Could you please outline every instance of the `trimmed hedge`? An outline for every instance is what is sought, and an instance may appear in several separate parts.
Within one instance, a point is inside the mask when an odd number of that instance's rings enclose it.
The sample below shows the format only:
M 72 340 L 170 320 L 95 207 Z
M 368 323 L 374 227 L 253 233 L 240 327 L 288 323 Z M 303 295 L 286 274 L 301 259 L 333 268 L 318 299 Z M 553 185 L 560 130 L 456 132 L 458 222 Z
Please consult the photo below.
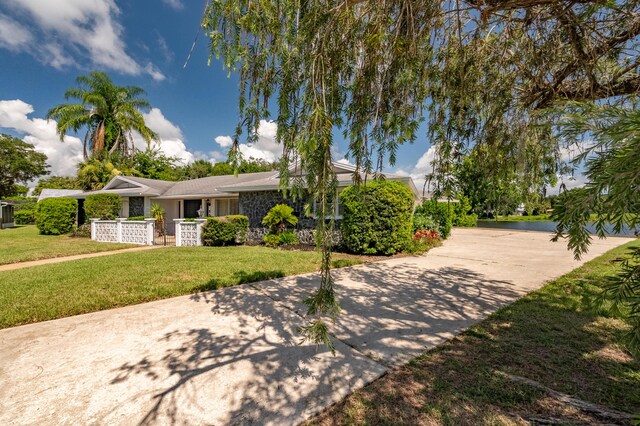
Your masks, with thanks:
M 444 240 L 449 236 L 453 225 L 454 211 L 453 203 L 439 202 L 432 200 L 425 200 L 422 204 L 415 209 L 413 222 L 415 227 L 414 231 L 421 229 L 420 224 L 428 221 L 429 219 L 435 223 L 437 231 Z M 429 231 L 433 229 L 425 229 Z
M 14 220 L 17 225 L 31 225 L 35 223 L 35 210 L 20 210 L 14 212 Z
M 212 217 L 207 218 L 207 222 L 202 226 L 202 242 L 204 246 L 224 246 L 229 245 L 242 244 L 246 241 L 246 237 L 249 226 L 249 221 L 247 216 L 239 215 L 228 215 L 230 216 Z
M 93 194 L 86 197 L 84 204 L 85 215 L 87 219 L 93 219 L 95 218 L 105 220 L 111 220 L 115 219 L 119 216 L 121 208 L 121 203 L 120 196 L 116 194 Z
M 340 195 L 340 201 L 343 207 L 343 217 L 341 225 L 342 235 L 342 243 L 347 250 L 356 253 L 389 255 L 402 251 L 410 241 L 412 234 L 413 193 L 403 182 L 382 180 L 369 182 L 365 184 L 348 187 Z
M 58 198 L 47 198 L 38 202 L 36 210 L 36 224 L 41 234 L 50 235 L 57 235 L 69 233 L 73 230 L 76 219 L 78 204 L 76 199 L 68 197 L 62 197 Z

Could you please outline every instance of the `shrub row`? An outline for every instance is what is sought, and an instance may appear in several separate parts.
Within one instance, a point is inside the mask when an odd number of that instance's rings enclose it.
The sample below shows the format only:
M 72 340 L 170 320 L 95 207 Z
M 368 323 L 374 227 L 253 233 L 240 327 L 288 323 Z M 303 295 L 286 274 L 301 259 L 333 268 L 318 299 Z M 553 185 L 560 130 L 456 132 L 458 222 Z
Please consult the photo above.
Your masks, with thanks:
M 224 246 L 229 245 L 242 244 L 246 241 L 246 237 L 249 226 L 249 221 L 247 216 L 239 215 L 228 215 L 230 216 L 212 217 L 207 218 L 207 222 L 202 226 L 202 242 L 204 246 Z

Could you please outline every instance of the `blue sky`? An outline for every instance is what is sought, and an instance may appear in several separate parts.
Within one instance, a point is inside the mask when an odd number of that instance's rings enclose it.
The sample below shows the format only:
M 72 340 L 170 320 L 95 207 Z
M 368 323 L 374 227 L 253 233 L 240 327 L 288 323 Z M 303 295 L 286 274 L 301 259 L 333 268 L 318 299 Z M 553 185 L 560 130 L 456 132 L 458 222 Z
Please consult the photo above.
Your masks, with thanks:
M 148 99 L 154 108 L 147 116 L 147 123 L 162 137 L 161 150 L 188 161 L 201 157 L 214 161 L 223 159 L 238 118 L 237 97 L 238 78 L 234 75 L 229 76 L 214 58 L 209 67 L 207 39 L 201 34 L 187 67 L 183 67 L 200 23 L 204 2 L 192 0 L 122 1 L 100 0 L 4 0 L 0 5 L 0 69 L 0 131 L 21 137 L 49 155 L 52 172 L 56 174 L 74 174 L 81 144 L 79 139 L 71 137 L 65 143 L 57 142 L 52 134 L 55 124 L 42 121 L 48 109 L 64 101 L 63 92 L 74 85 L 76 76 L 95 70 L 106 71 L 116 84 L 140 86 L 146 90 Z M 245 154 L 270 159 L 278 156 L 281 148 L 272 142 L 276 124 L 264 122 L 260 131 L 261 137 L 256 146 L 244 146 Z M 395 169 L 411 173 L 416 171 L 416 165 L 429 148 L 424 133 L 415 145 L 402 147 Z M 346 148 L 344 141 L 338 140 L 337 153 L 344 155 Z

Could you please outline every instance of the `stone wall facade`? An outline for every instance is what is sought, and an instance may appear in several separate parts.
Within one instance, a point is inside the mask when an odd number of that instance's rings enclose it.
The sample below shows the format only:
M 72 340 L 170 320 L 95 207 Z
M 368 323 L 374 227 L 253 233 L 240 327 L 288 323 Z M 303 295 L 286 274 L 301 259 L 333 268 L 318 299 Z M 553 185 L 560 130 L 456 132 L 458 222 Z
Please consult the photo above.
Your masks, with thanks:
M 305 211 L 304 209 L 305 201 L 299 199 L 294 202 L 292 199 L 283 197 L 282 193 L 278 191 L 258 191 L 254 192 L 243 192 L 239 193 L 239 206 L 240 214 L 247 216 L 249 219 L 249 228 L 262 228 L 262 220 L 272 207 L 278 204 L 286 204 L 293 208 L 293 213 L 299 220 L 297 227 L 303 229 L 313 229 L 316 225 L 316 219 L 305 217 Z

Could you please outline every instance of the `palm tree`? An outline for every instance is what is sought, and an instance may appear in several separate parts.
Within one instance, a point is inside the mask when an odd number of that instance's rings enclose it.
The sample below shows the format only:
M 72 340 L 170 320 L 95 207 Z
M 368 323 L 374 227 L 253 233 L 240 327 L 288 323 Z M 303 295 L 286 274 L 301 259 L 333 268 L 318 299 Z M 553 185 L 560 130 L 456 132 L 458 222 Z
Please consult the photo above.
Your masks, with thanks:
M 86 160 L 78 165 L 77 183 L 85 190 L 97 190 L 101 189 L 116 176 L 122 175 L 125 176 L 137 176 L 141 174 L 126 162 L 119 158 L 120 156 L 116 154 L 113 159 L 105 158 L 101 158 L 94 157 Z
M 143 89 L 135 86 L 116 86 L 105 72 L 92 72 L 87 76 L 79 76 L 76 80 L 79 87 L 68 89 L 65 93 L 65 99 L 77 99 L 81 103 L 61 104 L 49 110 L 47 114 L 47 119 L 57 119 L 57 132 L 62 140 L 69 130 L 77 131 L 85 126 L 87 130 L 84 139 L 84 158 L 89 159 L 88 150 L 95 156 L 101 157 L 106 153 L 111 154 L 115 152 L 133 156 L 134 150 L 131 131 L 139 133 L 148 144 L 153 140 L 157 140 L 158 135 L 146 125 L 140 110 L 150 108 L 148 101 L 140 97 L 145 94 Z

